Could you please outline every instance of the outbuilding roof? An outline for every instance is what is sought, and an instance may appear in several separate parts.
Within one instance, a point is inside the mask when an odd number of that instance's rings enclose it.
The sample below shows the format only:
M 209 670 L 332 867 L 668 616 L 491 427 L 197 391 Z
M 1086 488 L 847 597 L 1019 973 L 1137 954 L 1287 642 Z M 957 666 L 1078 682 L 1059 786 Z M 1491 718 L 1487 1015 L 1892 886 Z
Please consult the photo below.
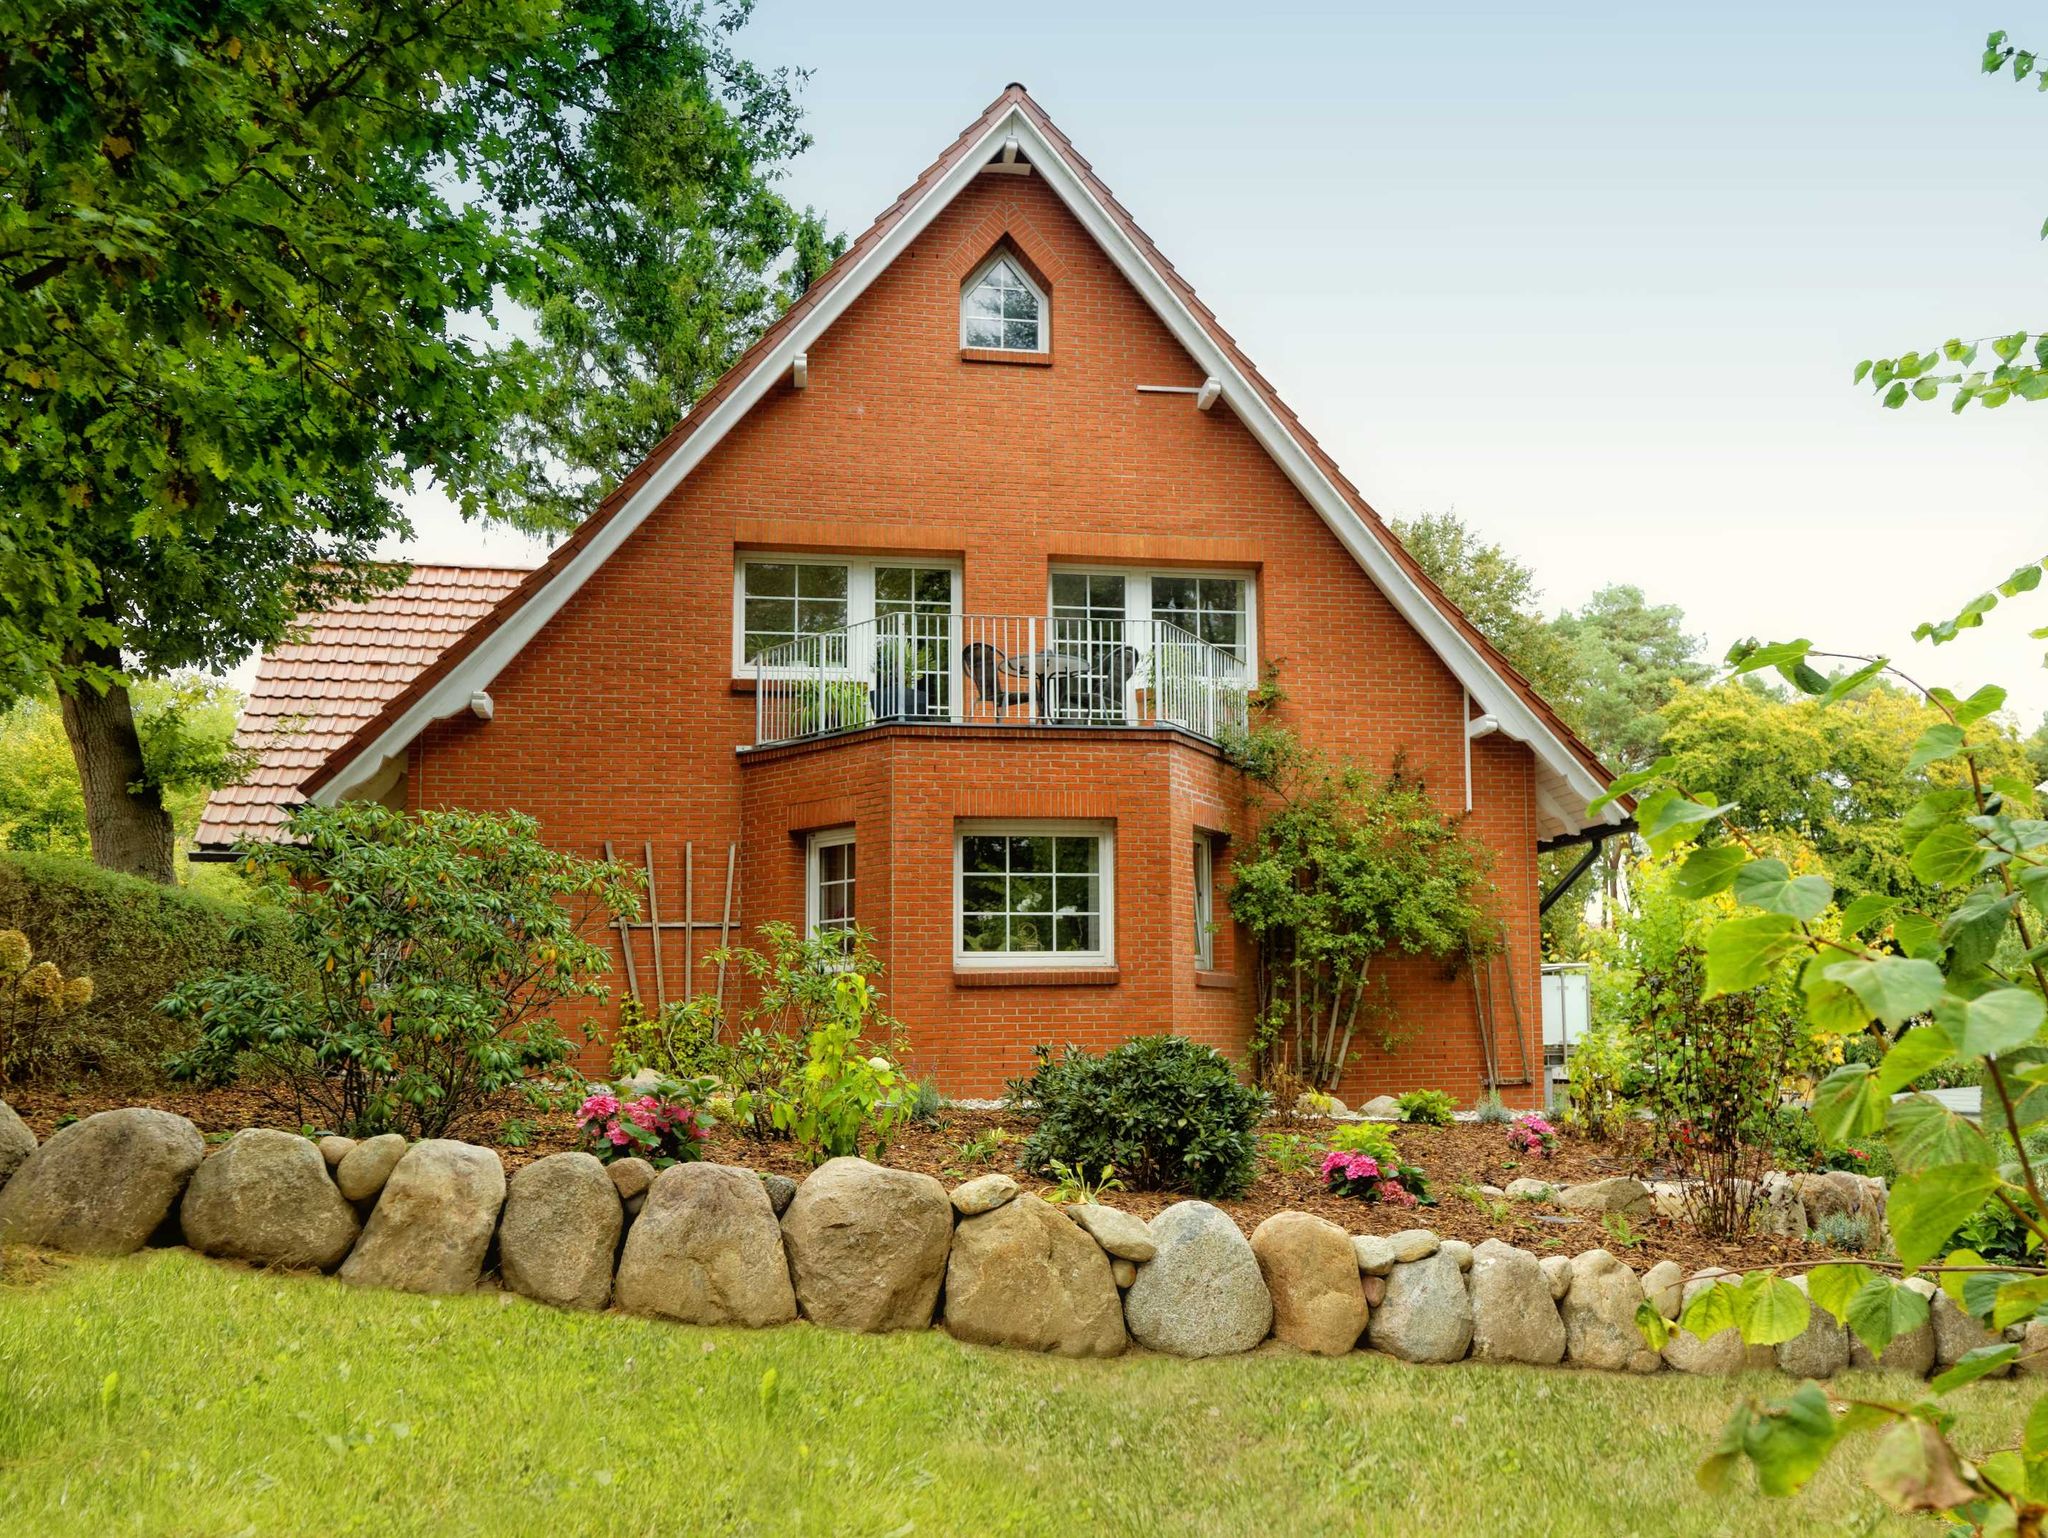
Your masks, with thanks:
M 238 726 L 235 744 L 255 754 L 256 770 L 245 782 L 216 790 L 209 799 L 193 840 L 196 856 L 218 856 L 246 838 L 275 834 L 292 808 L 305 800 L 299 785 L 526 578 L 528 569 L 416 564 L 404 585 L 364 601 L 301 616 L 294 639 L 268 652 L 260 662 Z

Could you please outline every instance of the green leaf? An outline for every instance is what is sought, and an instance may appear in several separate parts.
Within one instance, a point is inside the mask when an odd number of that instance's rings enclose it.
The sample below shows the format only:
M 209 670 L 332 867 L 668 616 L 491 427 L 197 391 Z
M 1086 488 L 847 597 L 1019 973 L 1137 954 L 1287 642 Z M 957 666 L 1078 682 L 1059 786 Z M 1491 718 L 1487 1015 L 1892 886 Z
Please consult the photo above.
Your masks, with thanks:
M 1863 1265 L 1852 1263 L 1821 1265 L 1806 1274 L 1810 1301 L 1839 1321 L 1845 1321 L 1851 1300 L 1872 1278 L 1872 1273 Z
M 1872 1276 L 1850 1301 L 1845 1316 L 1845 1321 L 1852 1332 L 1874 1356 L 1880 1357 L 1893 1339 L 1912 1332 L 1928 1322 L 1931 1310 L 1927 1299 L 1901 1282 L 1882 1276 Z
M 1698 801 L 1667 786 L 1644 798 L 1637 807 L 1638 833 L 1657 854 L 1667 853 L 1679 843 L 1734 808 L 1732 803 L 1715 803 Z
M 1876 1082 L 1878 1093 L 1886 1097 L 1895 1094 L 1931 1070 L 1953 1059 L 1955 1052 L 1953 1043 L 1943 1030 L 1923 1027 L 1907 1031 L 1899 1037 L 1877 1067 Z
M 1752 640 L 1739 643 L 1731 649 L 1725 660 L 1730 664 L 1732 677 L 1768 668 L 1775 668 L 1804 660 L 1812 648 L 1811 640 L 1801 639 L 1788 642 L 1760 644 Z
M 1881 657 L 1872 660 L 1863 666 L 1832 681 L 1818 702 L 1824 707 L 1831 706 L 1850 696 L 1883 673 L 1889 666 L 1889 658 Z
M 1995 1167 L 1995 1155 L 1979 1128 L 1928 1095 L 1912 1094 L 1890 1102 L 1885 1121 L 1885 1142 L 1902 1172 L 1909 1174 L 1946 1165 L 1978 1165 L 1990 1169 Z
M 1864 1473 L 1867 1485 L 1885 1501 L 1902 1512 L 1945 1512 L 1969 1502 L 1977 1493 L 1964 1479 L 1959 1458 L 1936 1426 L 1910 1417 L 1899 1422 L 1880 1439 Z
M 1966 699 L 1950 707 L 1959 723 L 1966 727 L 2002 708 L 2007 700 L 2007 691 L 1998 685 L 1984 685 Z M 2023 568 L 2000 589 L 2009 596 L 2037 585 L 2041 574 L 2038 566 Z M 2022 573 L 2031 573 L 2033 580 L 2022 587 L 2012 587 Z
M 1939 968 L 1929 961 L 1881 955 L 1866 959 L 1842 961 L 1827 967 L 1826 976 L 1852 989 L 1873 1015 L 1895 1029 L 1934 1006 L 1942 995 L 1945 980 Z
M 2007 598 L 2038 588 L 2043 579 L 2044 562 L 2032 562 L 2017 568 L 2007 580 L 2000 585 L 1999 591 Z M 2000 691 L 1999 704 L 2003 705 L 2003 691 Z
M 1683 897 L 1694 899 L 1706 897 L 1728 888 L 1735 879 L 1737 872 L 1749 862 L 1750 856 L 1740 845 L 1725 843 L 1699 847 L 1690 852 L 1673 879 L 1673 890 Z
M 1614 802 L 1670 774 L 1677 764 L 1676 757 L 1667 755 L 1660 758 L 1645 768 L 1625 774 L 1611 781 L 1606 792 L 1588 804 L 1588 814 L 1595 814 Z
M 1977 1212 L 1999 1183 L 1996 1170 L 1984 1163 L 1968 1162 L 1926 1168 L 1915 1178 L 1899 1182 L 1890 1193 L 1887 1216 L 1900 1262 L 1914 1270 L 1940 1254 L 1958 1228 Z
M 1812 957 L 1801 970 L 1800 985 L 1805 1001 L 1810 1034 L 1829 1036 L 1849 1035 L 1863 1031 L 1871 1018 L 1861 1001 L 1849 988 L 1826 977 L 1825 969 L 1830 963 L 1821 957 Z
M 1962 1056 L 1994 1056 L 2011 1051 L 2034 1040 L 2048 1012 L 2040 996 L 2021 988 L 2000 988 L 1966 1001 L 1949 994 L 1941 998 L 1935 1010 L 1935 1020 Z
M 1661 1351 L 1669 1340 L 1670 1325 L 1661 1315 L 1653 1303 L 1646 1299 L 1636 1310 L 1635 1321 L 1650 1350 Z
M 1870 894 L 1855 897 L 1842 911 L 1840 922 L 1841 932 L 1844 936 L 1856 936 L 1887 918 L 1899 908 L 1899 899 Z
M 2021 1450 L 2024 1457 L 2031 1461 L 2048 1455 L 2048 1394 L 2037 1398 L 2030 1409 L 2025 1422 L 2021 1440 Z
M 1827 1145 L 1837 1146 L 1858 1138 L 1874 1135 L 1882 1129 L 1887 1099 L 1877 1094 L 1874 1073 L 1867 1064 L 1850 1063 L 1834 1070 L 1815 1088 L 1812 1113 L 1817 1132 Z
M 1948 887 L 1968 885 L 1985 866 L 1987 851 L 1976 841 L 1976 828 L 1945 822 L 1913 847 L 1913 874 L 1920 879 Z
M 1754 1414 L 1748 1404 L 1740 1404 L 1734 1411 L 1722 1430 L 1713 1449 L 1696 1470 L 1695 1478 L 1698 1484 L 1709 1493 L 1722 1494 L 1729 1489 L 1734 1471 L 1743 1458 L 1746 1434 Z
M 1760 1489 L 1768 1496 L 1781 1497 L 1798 1493 L 1823 1464 L 1837 1437 L 1836 1423 L 1825 1392 L 1815 1383 L 1805 1383 L 1788 1396 L 1756 1412 L 1743 1433 L 1743 1447 L 1756 1469 Z
M 2001 1281 L 1994 1296 L 1990 1323 L 1995 1329 L 2002 1330 L 2014 1324 L 2033 1319 L 2048 1302 L 2048 1276 L 2016 1276 Z
M 1736 1312 L 1744 1343 L 1751 1345 L 1776 1345 L 1795 1338 L 1805 1330 L 1810 1320 L 1811 1308 L 1807 1295 L 1786 1279 L 1767 1272 L 1759 1272 L 1746 1278 L 1737 1292 Z
M 1677 1322 L 1678 1327 L 1704 1342 L 1727 1330 L 1739 1328 L 1735 1305 L 1737 1289 L 1734 1284 L 1716 1283 L 1699 1289 L 1685 1305 Z
M 1824 876 L 1808 875 L 1792 878 L 1785 862 L 1774 858 L 1752 860 L 1736 871 L 1732 885 L 1734 897 L 1743 904 L 1807 921 L 1818 918 L 1833 901 L 1833 886 Z
M 2017 1359 L 2021 1348 L 2016 1342 L 1976 1347 L 1969 1351 L 1951 1367 L 1931 1380 L 1930 1388 L 1936 1395 L 1944 1395 L 2001 1369 Z
M 1928 728 L 1915 744 L 1906 766 L 1909 773 L 1954 756 L 1963 748 L 1967 736 L 1961 727 L 1947 722 L 1942 722 Z
M 1745 991 L 1766 981 L 1779 962 L 1800 948 L 1803 943 L 1797 920 L 1787 915 L 1773 913 L 1737 917 L 1718 924 L 1709 932 L 1706 942 L 1706 997 L 1710 999 L 1725 993 Z
M 1947 949 L 1940 936 L 1940 926 L 1926 914 L 1910 910 L 1896 914 L 1892 926 L 1893 936 L 1900 948 L 1908 957 L 1937 962 Z

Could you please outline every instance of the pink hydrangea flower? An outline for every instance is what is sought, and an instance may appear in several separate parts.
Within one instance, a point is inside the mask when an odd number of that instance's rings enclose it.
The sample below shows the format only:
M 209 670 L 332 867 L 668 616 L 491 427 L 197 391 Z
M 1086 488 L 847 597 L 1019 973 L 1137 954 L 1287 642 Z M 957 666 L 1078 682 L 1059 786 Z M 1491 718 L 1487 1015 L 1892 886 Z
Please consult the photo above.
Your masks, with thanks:
M 586 1098 L 578 1112 L 578 1120 L 586 1123 L 607 1120 L 617 1114 L 620 1108 L 619 1103 L 615 1096 L 604 1092 L 597 1092 Z

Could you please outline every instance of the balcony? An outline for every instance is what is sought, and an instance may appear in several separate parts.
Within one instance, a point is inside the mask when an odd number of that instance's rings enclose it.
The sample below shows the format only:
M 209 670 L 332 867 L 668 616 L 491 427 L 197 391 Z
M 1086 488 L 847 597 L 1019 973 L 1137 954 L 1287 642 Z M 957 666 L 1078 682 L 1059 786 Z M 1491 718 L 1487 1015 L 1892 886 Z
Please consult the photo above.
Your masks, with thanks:
M 890 724 L 1035 727 L 1171 727 L 1213 742 L 1245 727 L 1251 678 L 1243 661 L 1168 621 L 900 613 L 779 644 L 756 658 L 756 748 L 798 742 Z

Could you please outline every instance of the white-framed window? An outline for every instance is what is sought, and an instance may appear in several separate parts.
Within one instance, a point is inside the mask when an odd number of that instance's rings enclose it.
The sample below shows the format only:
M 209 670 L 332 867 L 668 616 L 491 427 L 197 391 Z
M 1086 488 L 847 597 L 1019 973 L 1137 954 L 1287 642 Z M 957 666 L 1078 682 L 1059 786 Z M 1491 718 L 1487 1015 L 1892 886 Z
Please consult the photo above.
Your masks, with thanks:
M 857 847 L 854 827 L 848 826 L 813 833 L 807 841 L 806 930 L 814 936 L 838 936 L 843 949 L 850 949 L 857 922 Z
M 799 555 L 746 551 L 736 556 L 734 583 L 733 666 L 736 675 L 745 675 L 760 658 L 800 637 L 832 634 L 892 614 L 912 614 L 911 633 L 920 635 L 946 615 L 958 613 L 962 583 L 958 564 L 928 557 Z
M 1194 952 L 1197 966 L 1205 970 L 1214 966 L 1214 882 L 1215 840 L 1211 834 L 1198 829 L 1193 836 Z
M 1000 253 L 977 270 L 962 289 L 960 334 L 962 347 L 1041 353 L 1049 349 L 1049 306 L 1046 296 L 1014 256 Z
M 963 821 L 955 826 L 955 960 L 962 966 L 1106 966 L 1114 963 L 1114 827 L 1108 822 L 1014 821 Z
M 1107 622 L 1166 622 L 1228 653 L 1253 671 L 1256 658 L 1256 581 L 1244 572 L 1055 567 L 1049 575 L 1049 612 L 1055 621 L 1085 625 L 1094 639 L 1111 627 Z

